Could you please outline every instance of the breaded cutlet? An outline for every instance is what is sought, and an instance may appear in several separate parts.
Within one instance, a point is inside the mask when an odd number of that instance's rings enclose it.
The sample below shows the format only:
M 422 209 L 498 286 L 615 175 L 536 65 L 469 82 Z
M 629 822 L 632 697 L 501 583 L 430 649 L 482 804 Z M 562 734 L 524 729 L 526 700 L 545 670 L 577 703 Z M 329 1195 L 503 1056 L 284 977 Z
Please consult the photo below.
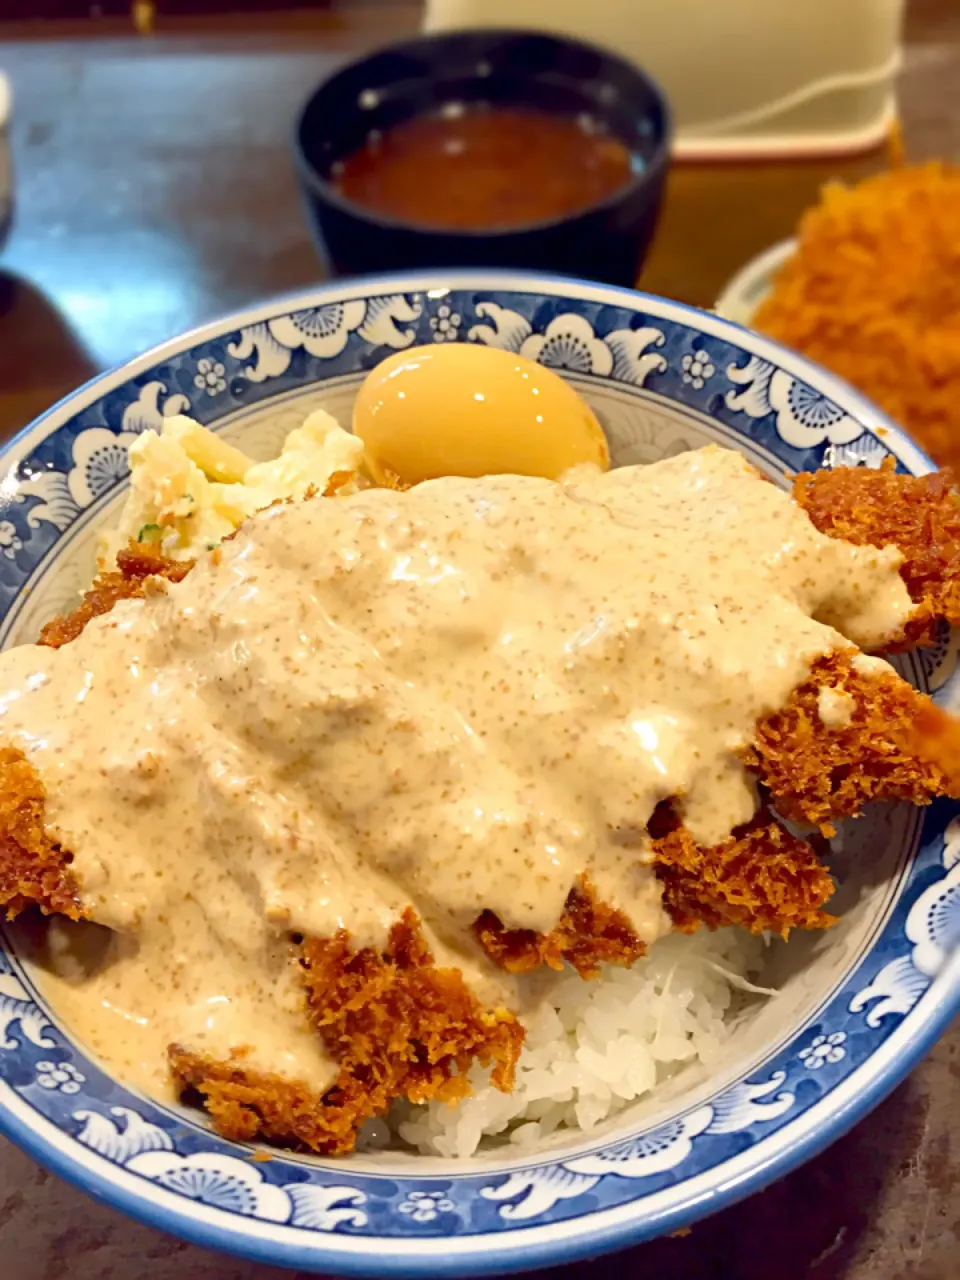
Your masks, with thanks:
M 770 932 L 786 937 L 792 929 L 825 929 L 836 921 L 823 908 L 836 887 L 815 846 L 788 831 L 767 808 L 762 810 L 718 845 L 704 849 L 692 839 L 674 805 L 663 803 L 655 812 L 650 824 L 656 871 L 662 885 L 664 905 L 678 930 L 689 933 L 704 925 L 710 928 L 737 925 L 755 934 Z
M 939 795 L 960 796 L 960 754 L 956 750 L 960 724 L 881 662 L 867 671 L 857 667 L 857 658 L 841 651 L 830 654 L 815 663 L 809 678 L 794 691 L 783 708 L 758 722 L 752 743 L 741 752 L 744 761 L 770 793 L 779 812 L 789 820 L 822 826 L 829 835 L 833 820 L 857 816 L 870 801 L 904 801 L 923 806 Z M 825 724 L 818 705 L 824 688 L 842 695 L 849 709 L 849 722 Z
M 468 1091 L 464 1070 L 475 1059 L 491 1064 L 499 1087 L 508 1088 L 524 1031 L 510 1013 L 482 1009 L 457 972 L 435 968 L 412 910 L 394 925 L 386 951 L 353 950 L 346 934 L 298 943 L 310 1014 L 341 1069 L 337 1082 L 322 1099 L 299 1085 L 251 1071 L 239 1055 L 229 1062 L 209 1061 L 176 1045 L 170 1047 L 171 1069 L 180 1089 L 201 1094 L 218 1130 L 233 1138 L 265 1137 L 332 1153 L 350 1150 L 363 1119 L 383 1112 L 394 1098 L 455 1098 Z M 892 672 L 860 671 L 841 652 L 821 661 L 781 711 L 763 719 L 743 757 L 770 791 L 781 813 L 824 826 L 873 799 L 906 798 L 924 804 L 937 793 L 957 791 L 956 748 L 960 727 Z M 681 931 L 730 924 L 787 934 L 791 928 L 824 928 L 833 920 L 823 909 L 834 886 L 813 845 L 789 833 L 767 809 L 714 848 L 699 848 L 682 825 L 682 806 L 661 806 L 650 825 L 651 846 L 667 909 Z M 912 477 L 849 471 L 839 487 L 829 471 L 797 479 L 796 498 L 823 532 L 852 541 L 900 545 L 905 557 L 902 573 L 918 609 L 903 638 L 905 645 L 929 642 L 935 616 L 955 620 L 960 612 L 960 535 L 949 481 L 911 485 Z M 43 823 L 43 786 L 21 752 L 0 751 L 0 901 L 12 916 L 29 904 L 76 917 L 84 915 L 66 852 L 48 838 Z M 631 964 L 644 950 L 622 913 L 598 900 L 583 877 L 570 893 L 562 918 L 548 935 L 505 929 L 491 912 L 481 915 L 474 930 L 490 957 L 512 972 L 568 961 L 588 977 L 603 963 Z M 192 564 L 166 561 L 150 547 L 132 546 L 118 558 L 118 570 L 100 577 L 74 612 L 46 626 L 40 642 L 56 647 L 76 637 L 91 618 L 109 611 L 118 600 L 143 595 L 145 582 L 155 574 L 179 582 Z M 853 700 L 850 724 L 827 727 L 820 719 L 817 702 L 824 684 Z M 922 530 L 936 526 L 939 551 L 929 556 Z M 912 513 L 892 512 L 902 483 Z M 889 537 L 877 512 L 884 506 Z M 875 696 L 882 710 L 870 711 Z
M 44 646 L 58 648 L 79 636 L 89 621 L 110 611 L 120 600 L 143 597 L 147 580 L 159 577 L 174 583 L 182 581 L 193 567 L 193 560 L 177 561 L 164 557 L 150 543 L 132 543 L 117 554 L 117 569 L 100 573 L 77 607 L 69 613 L 54 618 L 42 628 L 37 643 Z
M 257 1137 L 280 1143 L 301 1145 L 324 1154 L 344 1154 L 353 1149 L 361 1123 L 386 1111 L 395 1099 L 456 1101 L 471 1092 L 466 1072 L 475 1060 L 490 1068 L 493 1085 L 509 1092 L 524 1036 L 523 1027 L 511 1012 L 485 1009 L 468 988 L 459 970 L 436 968 L 421 931 L 416 913 L 410 908 L 392 928 L 383 954 L 369 948 L 354 950 L 345 931 L 329 939 L 308 938 L 296 947 L 307 994 L 307 1014 L 339 1067 L 338 1079 L 322 1097 L 300 1084 L 247 1069 L 241 1055 L 220 1063 L 173 1044 L 169 1050 L 170 1068 L 179 1091 L 200 1093 L 218 1131 L 230 1139 L 250 1141 Z
M 46 794 L 41 779 L 19 748 L 0 746 L 0 906 L 10 920 L 27 907 L 37 905 L 46 913 L 54 913 L 78 919 L 84 914 L 78 889 L 70 869 L 71 855 L 50 837 L 44 821 Z
M 528 972 L 544 965 L 559 971 L 568 962 L 586 979 L 596 976 L 602 964 L 610 963 L 629 966 L 645 953 L 645 947 L 622 912 L 598 900 L 588 878 L 582 875 L 567 897 L 564 910 L 557 925 L 546 935 L 523 929 L 507 930 L 492 911 L 484 911 L 473 926 L 475 936 L 488 957 L 505 970 L 516 974 Z
M 743 756 L 785 817 L 830 828 L 831 819 L 854 815 L 870 800 L 906 799 L 919 804 L 960 789 L 960 769 L 955 765 L 958 724 L 891 671 L 861 671 L 841 652 L 820 660 L 783 708 L 761 720 Z M 919 609 L 907 631 L 914 644 L 929 642 L 935 617 L 960 618 L 960 518 L 950 476 L 911 477 L 884 470 L 844 469 L 797 476 L 793 495 L 817 527 L 830 536 L 881 546 L 893 541 L 905 555 L 901 573 Z M 682 826 L 654 844 L 655 860 L 668 891 L 667 904 L 686 928 L 696 917 L 712 927 L 731 922 L 785 933 L 792 927 L 816 927 L 830 893 L 830 877 L 815 875 L 816 854 L 770 818 L 712 849 L 698 849 Z M 517 973 L 541 963 L 556 966 L 568 960 L 586 975 L 607 958 L 629 963 L 641 953 L 631 931 L 613 909 L 595 902 L 589 890 L 580 885 L 571 892 L 563 918 L 547 936 L 505 929 L 492 913 L 484 913 L 475 927 L 490 955 Z M 133 545 L 118 558 L 117 572 L 100 576 L 74 612 L 44 627 L 40 642 L 57 646 L 76 636 L 91 617 L 109 610 L 118 599 L 142 594 L 144 581 L 153 573 L 178 581 L 189 571 L 190 562 L 167 562 L 148 545 Z M 819 716 L 818 697 L 825 686 L 850 696 L 853 707 L 850 725 L 828 727 Z M 769 851 L 769 868 L 764 879 L 752 873 L 762 849 Z M 702 875 L 702 916 L 697 916 L 697 867 Z M 680 867 L 684 867 L 682 904 L 679 895 Z M 742 839 L 745 857 L 736 855 Z
M 896 546 L 905 557 L 900 572 L 916 608 L 900 640 L 887 646 L 888 650 L 908 649 L 932 643 L 940 620 L 960 626 L 960 506 L 953 472 L 942 471 L 916 477 L 896 472 L 893 460 L 888 458 L 880 469 L 840 468 L 800 474 L 794 478 L 793 498 L 820 532 L 856 545 Z

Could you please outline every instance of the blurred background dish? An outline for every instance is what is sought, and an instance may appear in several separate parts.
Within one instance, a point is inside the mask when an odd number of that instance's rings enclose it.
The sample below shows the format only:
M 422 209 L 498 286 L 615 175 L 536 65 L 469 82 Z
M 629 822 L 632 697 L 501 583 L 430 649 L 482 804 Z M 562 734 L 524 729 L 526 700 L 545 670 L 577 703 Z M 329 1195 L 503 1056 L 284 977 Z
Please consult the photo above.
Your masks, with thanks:
M 667 105 L 657 86 L 637 67 L 587 44 L 534 32 L 485 30 L 423 37 L 385 48 L 337 72 L 314 92 L 299 118 L 295 145 L 298 171 L 313 229 L 333 271 L 350 274 L 415 266 L 501 266 L 557 272 L 632 286 L 656 227 L 668 159 L 670 126 Z
M 940 467 L 960 464 L 960 166 L 931 161 L 924 165 L 899 166 L 852 186 L 836 181 L 825 184 L 818 202 L 801 217 L 797 239 L 781 243 L 750 262 L 727 286 L 716 305 L 720 313 L 782 341 L 831 369 L 878 403 L 896 421 L 907 429 Z
M 865 150 L 882 140 L 895 118 L 895 80 L 900 67 L 904 0 L 807 0 L 802 4 L 771 4 L 769 0 L 724 0 L 723 4 L 705 5 L 699 0 L 606 0 L 600 4 L 574 0 L 427 0 L 426 28 L 439 31 L 479 25 L 536 27 L 597 42 L 646 68 L 661 83 L 675 113 L 677 155 L 684 158 L 719 159 L 837 154 Z
M 725 285 L 716 302 L 715 309 L 718 315 L 749 328 L 760 303 L 770 294 L 778 269 L 796 252 L 797 242 L 792 238 L 777 243 L 749 260 Z

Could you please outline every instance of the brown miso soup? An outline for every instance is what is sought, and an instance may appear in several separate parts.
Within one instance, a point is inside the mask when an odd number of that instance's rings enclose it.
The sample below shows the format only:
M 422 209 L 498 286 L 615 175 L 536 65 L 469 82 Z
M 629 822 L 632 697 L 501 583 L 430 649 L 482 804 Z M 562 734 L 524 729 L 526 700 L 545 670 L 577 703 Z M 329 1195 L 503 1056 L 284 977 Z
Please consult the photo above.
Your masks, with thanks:
M 334 165 L 331 174 L 335 187 L 345 197 L 377 213 L 399 221 L 446 230 L 488 230 L 510 228 L 558 218 L 584 210 L 621 189 L 639 168 L 642 161 L 591 117 L 556 115 L 530 108 L 452 103 L 434 113 L 422 115 L 369 135 L 362 147 Z

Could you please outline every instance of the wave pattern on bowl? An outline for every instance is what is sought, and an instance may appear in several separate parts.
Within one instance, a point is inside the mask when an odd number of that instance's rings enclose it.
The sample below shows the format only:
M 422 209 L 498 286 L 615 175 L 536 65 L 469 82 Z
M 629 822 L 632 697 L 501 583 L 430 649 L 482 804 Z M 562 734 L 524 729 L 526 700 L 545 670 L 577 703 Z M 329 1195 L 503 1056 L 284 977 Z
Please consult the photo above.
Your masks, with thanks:
M 463 1163 L 388 1154 L 333 1162 L 276 1154 L 266 1163 L 251 1163 L 249 1150 L 218 1139 L 193 1115 L 153 1103 L 119 1086 L 57 1027 L 12 949 L 0 954 L 0 1126 L 62 1172 L 158 1226 L 278 1264 L 302 1268 L 461 1275 L 564 1260 L 673 1228 L 695 1214 L 699 1197 L 739 1178 L 743 1188 L 784 1172 L 903 1076 L 958 1004 L 957 940 L 960 935 L 960 827 L 956 806 L 940 802 L 921 815 L 897 810 L 879 817 L 857 837 L 880 851 L 877 874 L 858 887 L 844 923 L 824 942 L 807 942 L 766 1019 L 738 1036 L 738 1056 L 720 1064 L 713 1078 L 674 1088 L 647 1109 L 628 1110 L 590 1134 L 569 1133 L 533 1155 L 513 1148 Z M 565 373 L 592 403 L 618 463 L 648 461 L 714 440 L 740 449 L 771 477 L 824 465 L 874 465 L 890 454 L 903 470 L 923 471 L 925 458 L 873 409 L 826 374 L 764 340 L 690 308 L 598 286 L 473 273 L 464 277 L 399 278 L 325 290 L 249 312 L 168 345 L 95 382 L 46 416 L 9 447 L 0 488 L 0 630 L 5 645 L 31 640 L 43 619 L 63 609 L 90 574 L 95 530 L 123 494 L 130 442 L 169 413 L 187 412 L 263 457 L 309 409 L 323 405 L 346 421 L 362 374 L 383 356 L 417 342 L 472 340 L 519 352 Z M 955 643 L 945 642 L 904 670 L 946 704 L 958 700 Z

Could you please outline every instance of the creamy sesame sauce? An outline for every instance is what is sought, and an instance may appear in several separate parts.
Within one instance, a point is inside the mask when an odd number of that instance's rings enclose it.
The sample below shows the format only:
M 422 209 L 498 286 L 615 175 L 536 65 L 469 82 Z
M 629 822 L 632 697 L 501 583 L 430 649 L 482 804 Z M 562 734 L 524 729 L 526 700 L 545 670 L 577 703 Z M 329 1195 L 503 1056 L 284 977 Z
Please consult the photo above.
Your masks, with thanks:
M 122 603 L 61 650 L 27 647 L 0 654 L 0 737 L 24 750 L 47 787 L 47 825 L 67 849 L 96 931 L 80 969 L 65 925 L 49 941 L 52 998 L 66 1020 L 123 1077 L 161 1094 L 169 1042 L 222 1057 L 245 1046 L 252 1065 L 325 1087 L 333 1067 L 305 1022 L 289 933 L 328 936 L 345 927 L 357 946 L 383 944 L 392 921 L 412 903 L 441 962 L 457 965 L 483 1000 L 518 1007 L 518 990 L 478 951 L 469 926 L 487 908 L 511 928 L 551 929 L 581 871 L 648 942 L 667 929 L 644 827 L 658 801 L 680 796 L 685 821 L 697 841 L 716 844 L 756 809 L 753 785 L 737 757 L 758 718 L 782 705 L 817 657 L 839 648 L 882 646 L 911 611 L 895 550 L 857 547 L 820 535 L 790 499 L 734 453 L 713 446 L 653 465 L 573 477 L 565 484 L 517 476 L 429 481 L 404 494 L 383 490 L 275 507 L 255 517 L 176 586 L 159 581 L 146 599 Z
M 825 685 L 818 692 L 818 716 L 825 727 L 833 729 L 846 728 L 851 724 L 856 706 L 856 701 L 852 695 Z

